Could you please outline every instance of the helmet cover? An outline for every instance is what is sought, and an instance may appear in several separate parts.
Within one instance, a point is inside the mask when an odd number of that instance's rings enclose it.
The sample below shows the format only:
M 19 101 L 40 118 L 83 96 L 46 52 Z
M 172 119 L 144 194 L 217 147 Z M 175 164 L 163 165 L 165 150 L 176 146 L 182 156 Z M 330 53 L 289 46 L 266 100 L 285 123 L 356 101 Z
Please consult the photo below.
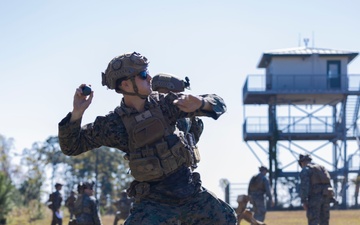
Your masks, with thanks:
M 187 83 L 174 75 L 167 73 L 159 73 L 152 78 L 152 89 L 155 91 L 163 92 L 164 91 L 180 92 L 184 91 L 185 88 L 188 88 Z
M 132 53 L 126 53 L 122 55 L 116 57 L 111 60 L 107 68 L 103 74 L 102 72 L 102 86 L 106 86 L 110 89 L 116 89 L 116 83 L 118 79 L 126 79 L 130 78 L 147 69 L 148 64 L 149 62 L 147 58 L 138 53 L 134 52 Z

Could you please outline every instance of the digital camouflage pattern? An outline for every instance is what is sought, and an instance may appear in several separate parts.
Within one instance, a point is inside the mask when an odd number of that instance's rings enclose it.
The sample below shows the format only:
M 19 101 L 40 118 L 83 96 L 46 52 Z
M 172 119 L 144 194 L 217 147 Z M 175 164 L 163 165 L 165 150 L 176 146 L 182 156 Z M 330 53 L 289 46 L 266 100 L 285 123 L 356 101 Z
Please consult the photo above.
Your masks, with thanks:
M 150 181 L 134 181 L 128 190 L 129 196 L 134 197 L 136 201 L 126 224 L 145 224 L 149 225 L 168 224 L 173 224 L 174 221 L 184 224 L 236 224 L 236 215 L 234 210 L 227 204 L 209 193 L 201 187 L 200 175 L 192 171 L 185 163 L 171 173 L 154 182 Z M 71 114 L 69 113 L 59 124 L 59 142 L 63 153 L 67 155 L 77 155 L 82 153 L 102 146 L 106 146 L 116 148 L 126 153 L 131 165 L 132 157 L 130 136 L 125 126 L 121 116 L 116 112 L 120 110 L 125 114 L 131 116 L 135 116 L 141 115 L 135 109 L 127 107 L 122 100 L 120 106 L 112 112 L 105 116 L 98 116 L 94 122 L 86 125 L 80 129 L 81 120 L 70 123 Z M 213 94 L 201 95 L 208 103 L 212 105 L 212 111 L 206 111 L 200 110 L 190 113 L 186 113 L 180 110 L 173 102 L 184 94 L 176 93 L 162 94 L 154 93 L 146 98 L 145 105 L 145 111 L 154 106 L 160 108 L 162 113 L 170 128 L 170 133 L 176 130 L 177 121 L 182 118 L 189 118 L 197 116 L 205 116 L 217 119 L 227 110 L 223 99 L 218 96 Z M 150 157 L 158 157 L 156 151 L 145 151 L 141 154 L 155 154 Z M 162 137 L 158 140 L 165 140 L 169 137 Z
M 210 192 L 203 189 L 198 192 L 198 193 L 182 204 L 172 203 L 174 204 L 163 204 L 153 201 L 147 200 L 139 204 L 134 202 L 134 208 L 125 223 L 125 225 L 145 224 L 148 225 L 211 225 L 236 225 L 236 219 L 233 208 L 218 198 Z
M 85 124 L 80 130 L 81 120 L 70 123 L 71 112 L 59 123 L 59 141 L 62 152 L 66 155 L 74 156 L 102 146 L 106 146 L 116 148 L 126 153 L 129 153 L 129 149 L 128 145 L 129 141 L 129 136 L 123 123 L 118 114 L 114 112 L 110 112 L 107 116 L 98 116 L 93 123 Z M 160 99 L 158 101 L 154 99 L 153 94 L 148 97 L 144 107 L 150 107 L 150 101 L 157 101 L 161 108 L 164 115 L 175 131 L 176 122 L 179 118 L 183 118 L 197 116 L 207 116 L 217 120 L 225 111 L 226 107 L 223 100 L 219 97 L 215 95 L 201 95 L 206 101 L 213 105 L 213 111 L 198 111 L 190 113 L 186 113 L 179 110 L 177 106 L 173 105 L 173 101 L 183 95 L 172 93 L 165 96 L 164 94 L 159 94 Z M 120 107 L 124 109 L 130 114 L 137 114 L 138 112 L 134 109 L 126 107 L 122 100 Z
M 319 172 L 324 173 L 324 176 L 330 177 L 328 173 L 324 167 L 310 162 L 307 166 L 304 166 L 300 173 L 301 184 L 300 187 L 300 192 L 301 202 L 307 205 L 308 209 L 307 211 L 308 225 L 328 225 L 330 217 L 330 201 L 333 196 L 329 195 L 328 188 L 331 187 L 330 180 L 317 180 L 313 177 L 318 177 Z
M 204 127 L 202 120 L 198 117 L 192 117 L 190 118 L 182 118 L 178 120 L 176 126 L 180 131 L 184 132 L 190 150 L 192 155 L 192 166 L 191 164 L 192 169 L 198 168 L 196 164 L 200 162 L 200 153 L 197 144 L 201 135 L 203 131 Z M 190 89 L 190 84 L 188 76 L 185 78 L 186 82 L 172 74 L 164 73 L 160 73 L 153 76 L 151 83 L 153 91 L 157 91 L 160 93 L 166 93 L 173 92 L 177 93 L 185 91 L 185 88 Z

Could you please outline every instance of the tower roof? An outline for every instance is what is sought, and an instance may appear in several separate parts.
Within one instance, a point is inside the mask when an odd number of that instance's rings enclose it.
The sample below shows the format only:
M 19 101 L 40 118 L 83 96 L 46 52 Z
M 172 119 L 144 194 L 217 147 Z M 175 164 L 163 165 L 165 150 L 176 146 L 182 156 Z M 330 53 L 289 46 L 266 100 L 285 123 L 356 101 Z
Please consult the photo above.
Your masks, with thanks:
M 262 57 L 258 65 L 258 68 L 266 68 L 266 67 L 271 61 L 273 56 L 281 57 L 306 56 L 310 56 L 316 54 L 320 55 L 321 56 L 347 56 L 348 58 L 348 63 L 350 63 L 358 54 L 358 52 L 355 52 L 343 50 L 339 50 L 320 48 L 298 47 L 296 48 L 290 48 L 271 50 L 263 53 Z

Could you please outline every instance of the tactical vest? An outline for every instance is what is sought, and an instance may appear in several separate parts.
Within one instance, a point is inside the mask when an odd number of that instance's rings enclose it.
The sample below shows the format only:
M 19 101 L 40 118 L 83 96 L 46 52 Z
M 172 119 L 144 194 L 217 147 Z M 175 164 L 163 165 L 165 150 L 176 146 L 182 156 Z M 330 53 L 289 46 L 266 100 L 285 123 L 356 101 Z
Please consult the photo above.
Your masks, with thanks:
M 136 180 L 141 182 L 146 181 L 158 181 L 179 169 L 182 165 L 191 166 L 192 159 L 191 150 L 185 146 L 187 145 L 183 132 L 179 131 L 178 135 L 174 135 L 175 127 L 171 126 L 164 116 L 158 104 L 154 101 L 149 101 L 150 106 L 149 109 L 143 112 L 134 114 L 129 114 L 119 107 L 115 110 L 121 117 L 129 136 L 129 154 L 128 152 L 129 165 L 132 175 Z
M 90 207 L 90 204 L 84 204 L 85 200 L 84 196 L 82 193 L 77 199 L 74 204 L 74 213 L 76 217 L 79 217 L 80 215 L 86 213 L 84 214 L 92 215 L 92 211 Z
M 258 175 L 254 175 L 251 179 L 249 185 L 249 191 L 252 192 L 265 192 L 265 189 L 263 181 L 261 174 L 256 174 Z
M 307 165 L 311 170 L 312 174 L 310 179 L 312 185 L 321 184 L 330 184 L 330 176 L 328 172 L 326 171 L 325 170 L 322 166 L 314 164 L 309 164 Z
M 200 153 L 198 148 L 196 144 L 198 140 L 196 141 L 195 137 L 196 137 L 194 133 L 192 132 L 197 132 L 198 138 L 201 134 L 202 130 L 203 127 L 200 127 L 197 122 L 196 118 L 191 119 L 189 118 L 183 118 L 177 120 L 176 127 L 179 131 L 183 131 L 185 136 L 188 147 L 191 149 L 191 158 L 192 160 L 191 165 L 192 169 L 198 168 L 197 167 L 197 163 L 201 162 L 200 161 Z

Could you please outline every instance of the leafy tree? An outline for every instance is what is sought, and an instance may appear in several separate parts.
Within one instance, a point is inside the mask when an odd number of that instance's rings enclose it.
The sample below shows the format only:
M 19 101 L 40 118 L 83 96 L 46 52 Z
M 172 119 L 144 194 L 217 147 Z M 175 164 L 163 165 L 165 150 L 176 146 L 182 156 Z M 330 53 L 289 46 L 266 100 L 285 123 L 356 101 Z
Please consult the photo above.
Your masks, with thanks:
M 119 195 L 121 191 L 128 187 L 133 178 L 128 173 L 129 169 L 127 161 L 124 158 L 124 153 L 116 149 L 103 146 L 103 147 L 75 156 L 67 156 L 62 153 L 58 141 L 58 137 L 50 137 L 43 143 L 38 145 L 37 149 L 37 159 L 42 162 L 44 167 L 50 165 L 52 168 L 52 181 L 56 178 L 66 181 L 64 191 L 68 193 L 76 187 L 79 182 L 83 181 L 92 180 L 96 181 L 96 191 L 95 193 L 100 200 L 101 206 L 105 207 L 111 199 Z M 60 169 L 65 172 L 59 173 Z
M 13 145 L 13 139 L 7 139 L 5 136 L 1 135 L 0 136 L 0 171 L 1 171 L 9 178 L 10 178 L 11 170 L 11 163 L 10 150 L 12 149 Z
M 68 157 L 62 153 L 58 142 L 58 137 L 56 136 L 50 136 L 46 141 L 40 144 L 37 148 L 37 154 L 38 158 L 42 163 L 43 168 L 46 168 L 47 166 L 51 166 L 52 171 L 51 180 L 52 185 L 50 186 L 54 187 L 55 181 L 57 179 L 63 179 L 63 177 L 59 174 L 62 169 L 66 170 L 70 169 L 68 167 L 71 163 L 69 157 Z
M 12 196 L 11 197 L 14 188 L 12 184 L 11 185 L 11 181 L 4 173 L 0 172 L 0 220 L 2 220 L 6 219 L 6 216 L 10 211 L 13 205 L 11 198 Z
M 96 194 L 100 201 L 100 205 L 104 207 L 115 198 L 120 194 L 120 192 L 129 186 L 129 184 L 133 179 L 128 172 L 129 171 L 128 162 L 124 158 L 124 153 L 117 149 L 105 147 L 102 147 L 97 149 L 87 152 L 77 156 L 71 157 L 73 162 L 72 163 L 74 175 L 78 178 L 78 181 L 85 181 L 91 179 L 96 181 Z M 100 195 L 98 197 L 98 190 L 100 191 Z

